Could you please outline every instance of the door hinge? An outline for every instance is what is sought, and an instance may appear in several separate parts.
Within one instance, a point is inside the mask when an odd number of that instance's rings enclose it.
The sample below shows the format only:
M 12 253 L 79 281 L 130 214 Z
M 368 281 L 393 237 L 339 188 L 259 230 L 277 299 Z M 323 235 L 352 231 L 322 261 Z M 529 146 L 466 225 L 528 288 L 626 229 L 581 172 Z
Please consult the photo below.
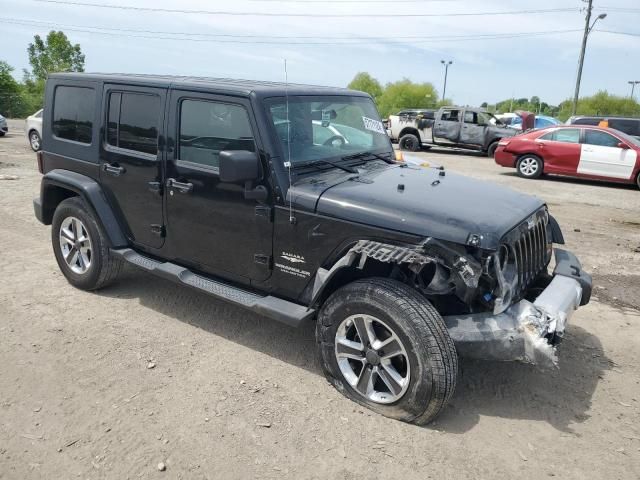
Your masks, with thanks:
M 156 235 L 163 237 L 165 236 L 165 227 L 161 225 L 157 224 L 152 224 L 151 227 L 151 232 Z
M 257 205 L 255 208 L 255 215 L 260 217 L 264 217 L 270 221 L 272 221 L 272 211 L 271 207 L 263 205 Z
M 254 262 L 260 265 L 263 265 L 268 267 L 271 268 L 272 257 L 270 255 L 258 254 L 254 254 Z

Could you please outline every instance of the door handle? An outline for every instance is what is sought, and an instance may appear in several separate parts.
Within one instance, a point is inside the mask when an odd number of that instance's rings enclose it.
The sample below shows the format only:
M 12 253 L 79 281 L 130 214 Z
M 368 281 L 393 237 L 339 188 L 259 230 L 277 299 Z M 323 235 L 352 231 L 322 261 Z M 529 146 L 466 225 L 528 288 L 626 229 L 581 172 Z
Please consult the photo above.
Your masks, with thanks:
M 106 163 L 104 165 L 103 163 L 103 168 L 104 172 L 117 177 L 125 173 L 125 168 L 117 165 L 114 165 Z
M 167 181 L 167 186 L 170 188 L 176 189 L 177 190 L 181 193 L 190 193 L 193 189 L 193 183 L 181 182 L 178 181 L 170 177 Z
M 545 144 L 543 143 L 538 143 L 538 147 L 540 148 L 544 148 L 545 146 Z

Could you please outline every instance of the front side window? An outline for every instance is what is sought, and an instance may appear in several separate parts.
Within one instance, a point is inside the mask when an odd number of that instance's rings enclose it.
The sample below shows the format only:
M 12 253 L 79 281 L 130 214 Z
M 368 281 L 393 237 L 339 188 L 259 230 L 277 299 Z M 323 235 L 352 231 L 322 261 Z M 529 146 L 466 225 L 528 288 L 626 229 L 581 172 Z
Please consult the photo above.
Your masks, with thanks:
M 109 97 L 109 105 L 107 117 L 107 143 L 112 146 L 146 154 L 156 155 L 158 148 L 158 129 L 160 109 L 160 96 L 148 94 L 123 92 L 112 92 Z
M 55 89 L 54 97 L 52 130 L 54 136 L 60 139 L 68 140 L 86 144 L 91 144 L 92 138 L 92 131 L 95 108 L 95 93 L 94 89 L 85 87 L 59 86 Z
M 248 114 L 245 108 L 238 105 L 199 100 L 192 100 L 188 99 L 182 101 L 180 109 L 179 150 L 178 154 L 181 161 L 186 161 L 217 169 L 219 165 L 219 152 L 224 151 L 236 151 L 241 150 L 255 152 L 256 148 Z
M 605 132 L 594 130 L 589 130 L 589 129 L 585 131 L 585 144 L 602 146 L 611 147 L 617 147 L 620 142 L 617 138 Z
M 291 96 L 288 100 L 283 97 L 270 98 L 265 101 L 268 113 L 275 129 L 285 160 L 290 157 L 292 165 L 306 163 L 324 159 L 336 159 L 363 152 L 380 153 L 391 150 L 389 138 L 372 101 L 366 97 L 336 96 Z
M 580 129 L 559 129 L 544 135 L 540 138 L 541 140 L 554 141 L 568 143 L 579 143 L 580 135 Z

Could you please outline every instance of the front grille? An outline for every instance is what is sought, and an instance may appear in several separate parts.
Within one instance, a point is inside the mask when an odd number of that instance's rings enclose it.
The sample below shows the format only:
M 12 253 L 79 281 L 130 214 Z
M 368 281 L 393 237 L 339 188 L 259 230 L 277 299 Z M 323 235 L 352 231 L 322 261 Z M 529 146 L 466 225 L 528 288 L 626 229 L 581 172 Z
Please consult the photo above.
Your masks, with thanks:
M 510 260 L 515 263 L 517 274 L 517 291 L 518 295 L 522 295 L 541 272 L 547 265 L 549 261 L 549 256 L 547 250 L 547 242 L 546 225 L 549 219 L 544 211 L 543 212 L 535 214 L 509 234 Z

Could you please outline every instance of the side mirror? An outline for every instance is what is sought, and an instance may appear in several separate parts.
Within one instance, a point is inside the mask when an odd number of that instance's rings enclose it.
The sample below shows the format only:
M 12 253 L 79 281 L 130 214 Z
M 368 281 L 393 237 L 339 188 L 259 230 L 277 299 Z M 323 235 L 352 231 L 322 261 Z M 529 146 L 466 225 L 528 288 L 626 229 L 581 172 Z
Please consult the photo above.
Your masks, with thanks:
M 617 144 L 618 148 L 625 149 L 629 149 L 629 146 L 625 143 L 621 142 Z
M 242 150 L 236 151 L 221 151 L 219 154 L 219 175 L 222 182 L 232 183 L 247 182 L 253 181 L 258 179 L 260 175 L 260 167 L 258 153 Z

